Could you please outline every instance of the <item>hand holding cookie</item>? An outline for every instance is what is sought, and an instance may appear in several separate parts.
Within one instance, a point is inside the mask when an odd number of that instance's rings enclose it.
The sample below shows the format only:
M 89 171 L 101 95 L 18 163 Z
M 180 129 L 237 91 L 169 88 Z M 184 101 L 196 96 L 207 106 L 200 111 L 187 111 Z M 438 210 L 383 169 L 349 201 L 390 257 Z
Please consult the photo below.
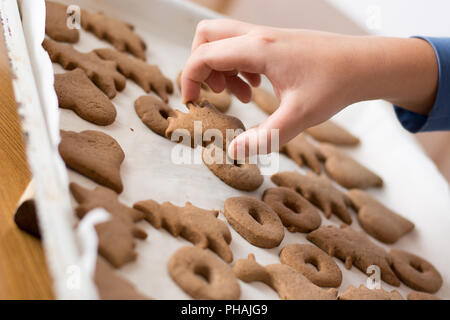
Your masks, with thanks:
M 285 29 L 262 26 L 226 19 L 216 19 L 199 22 L 193 42 L 190 56 L 185 66 L 181 81 L 184 101 L 196 101 L 200 92 L 201 85 L 204 81 L 215 92 L 221 92 L 226 88 L 244 102 L 249 102 L 253 95 L 249 85 L 259 86 L 261 73 L 269 79 L 280 102 L 280 107 L 257 128 L 249 130 L 258 132 L 259 141 L 251 142 L 249 131 L 242 134 L 230 145 L 228 151 L 233 158 L 243 156 L 236 152 L 238 144 L 244 147 L 248 153 L 250 144 L 270 144 L 270 130 L 279 129 L 280 145 L 283 145 L 306 129 L 323 122 L 348 105 L 364 100 L 385 99 L 409 110 L 426 115 L 432 107 L 435 95 L 437 79 L 436 61 L 433 50 L 425 41 L 418 39 L 409 39 L 358 37 L 313 31 Z M 242 80 L 239 74 L 248 81 Z

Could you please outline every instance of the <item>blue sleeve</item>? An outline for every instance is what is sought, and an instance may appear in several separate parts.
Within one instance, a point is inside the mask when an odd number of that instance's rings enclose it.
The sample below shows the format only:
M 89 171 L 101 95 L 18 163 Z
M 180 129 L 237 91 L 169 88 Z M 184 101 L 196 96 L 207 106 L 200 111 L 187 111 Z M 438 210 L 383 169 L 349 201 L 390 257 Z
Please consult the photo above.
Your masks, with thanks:
M 394 106 L 394 109 L 397 116 L 404 128 L 413 133 L 429 131 L 437 131 L 450 130 L 450 38 L 420 37 L 415 37 L 425 40 L 433 47 L 438 61 L 439 79 L 437 93 L 434 104 L 428 116 L 421 115 L 404 109 L 398 106 Z

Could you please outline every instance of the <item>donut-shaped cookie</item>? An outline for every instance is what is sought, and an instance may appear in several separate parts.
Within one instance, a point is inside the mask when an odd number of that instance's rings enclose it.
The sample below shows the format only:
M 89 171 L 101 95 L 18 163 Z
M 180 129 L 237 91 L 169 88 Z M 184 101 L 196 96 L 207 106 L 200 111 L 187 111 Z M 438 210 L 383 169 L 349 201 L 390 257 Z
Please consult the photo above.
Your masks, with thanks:
M 268 205 L 261 201 L 250 197 L 242 196 L 240 197 L 234 197 L 226 199 L 224 206 L 224 214 L 227 220 L 236 231 L 250 243 L 258 247 L 265 248 L 273 248 L 278 246 L 284 238 L 284 228 L 280 219 L 278 216 Z
M 168 122 L 167 118 L 175 115 L 175 114 L 171 107 L 155 96 L 150 96 L 146 95 L 138 98 L 135 102 L 135 110 L 139 117 L 146 126 L 156 133 L 164 137 L 165 137 L 165 132 L 168 126 Z
M 409 287 L 418 291 L 422 291 L 430 293 L 434 293 L 438 291 L 442 285 L 443 280 L 440 274 L 433 265 L 424 259 L 413 254 L 399 249 L 393 249 L 389 252 L 392 259 L 392 268 L 399 279 Z
M 257 165 L 245 163 L 239 164 L 227 162 L 227 155 L 222 149 L 217 147 L 212 143 L 203 149 L 202 157 L 203 161 L 210 171 L 225 183 L 230 186 L 236 189 L 246 191 L 253 191 L 259 188 L 264 180 Z
M 285 227 L 292 232 L 299 232 L 308 233 L 318 228 L 321 223 L 321 219 L 317 209 L 299 194 L 293 190 L 285 187 L 276 187 L 265 190 L 263 197 L 263 201 L 273 209 L 277 213 Z
M 240 287 L 231 267 L 218 258 L 212 252 L 195 247 L 186 246 L 175 252 L 170 259 L 168 265 L 168 270 L 171 277 L 185 292 L 195 299 L 234 300 L 240 298 Z
M 295 269 L 300 272 L 313 283 L 321 287 L 339 287 L 342 281 L 342 274 L 336 263 L 327 253 L 315 246 L 308 244 L 290 244 L 283 248 L 280 254 L 280 259 L 281 263 L 285 264 Z

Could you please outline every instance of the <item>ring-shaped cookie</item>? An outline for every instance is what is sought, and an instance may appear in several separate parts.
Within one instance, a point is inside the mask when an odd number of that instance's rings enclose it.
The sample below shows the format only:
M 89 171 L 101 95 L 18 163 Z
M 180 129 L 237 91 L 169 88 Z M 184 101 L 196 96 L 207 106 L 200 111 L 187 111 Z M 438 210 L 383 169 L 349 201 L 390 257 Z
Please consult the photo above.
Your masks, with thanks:
M 265 190 L 263 197 L 263 201 L 271 207 L 279 216 L 283 224 L 289 231 L 307 233 L 317 229 L 321 224 L 321 219 L 318 210 L 308 201 L 299 194 L 293 190 L 285 187 L 276 187 Z
M 210 171 L 225 183 L 230 186 L 236 189 L 246 191 L 253 191 L 259 188 L 264 180 L 257 165 L 246 163 L 240 164 L 227 162 L 227 157 L 225 152 L 220 148 L 219 148 L 212 143 L 203 149 L 202 156 L 203 161 Z M 219 153 L 216 158 L 216 153 Z
M 167 118 L 175 115 L 175 114 L 171 107 L 158 98 L 153 96 L 145 95 L 138 98 L 135 102 L 135 110 L 139 117 L 146 126 L 156 133 L 164 137 L 165 137 L 165 132 L 168 126 L 168 122 Z
M 424 259 L 413 254 L 399 249 L 393 249 L 389 252 L 392 259 L 392 268 L 399 279 L 409 287 L 418 291 L 422 291 L 430 293 L 434 293 L 438 291 L 442 285 L 443 281 L 442 277 L 435 267 L 430 263 Z
M 283 248 L 280 253 L 280 259 L 281 263 L 285 264 L 295 269 L 300 272 L 313 283 L 321 287 L 339 287 L 342 281 L 342 273 L 334 260 L 327 253 L 315 246 L 310 244 L 290 244 Z
M 243 237 L 250 243 L 258 247 L 265 248 L 273 248 L 278 246 L 284 238 L 284 228 L 280 219 L 278 216 L 268 205 L 261 201 L 250 197 L 242 196 L 240 197 L 234 197 L 226 199 L 224 206 L 224 215 L 231 226 Z
M 240 298 L 240 288 L 237 280 L 230 266 L 225 263 L 211 252 L 195 247 L 186 246 L 175 252 L 170 259 L 168 265 L 168 270 L 171 277 L 185 292 L 195 299 L 234 300 Z

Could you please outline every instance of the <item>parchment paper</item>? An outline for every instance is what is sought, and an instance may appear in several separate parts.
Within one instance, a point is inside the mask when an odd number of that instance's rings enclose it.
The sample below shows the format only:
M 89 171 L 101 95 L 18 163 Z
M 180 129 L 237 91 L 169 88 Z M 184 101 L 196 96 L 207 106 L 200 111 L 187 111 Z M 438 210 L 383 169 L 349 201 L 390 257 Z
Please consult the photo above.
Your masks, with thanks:
M 448 252 L 450 245 L 450 197 L 448 185 L 430 160 L 423 152 L 410 134 L 403 130 L 397 121 L 390 105 L 381 101 L 357 103 L 337 115 L 334 120 L 345 127 L 361 139 L 361 146 L 346 150 L 359 161 L 382 176 L 386 185 L 380 190 L 370 190 L 371 194 L 388 206 L 414 222 L 417 228 L 392 246 L 386 246 L 371 238 L 386 249 L 394 247 L 404 249 L 426 258 L 436 266 L 444 278 L 444 285 L 437 294 L 440 298 L 450 298 L 450 258 Z M 117 110 L 117 120 L 110 126 L 100 127 L 83 120 L 70 110 L 60 109 L 60 127 L 65 130 L 100 130 L 114 137 L 122 147 L 126 156 L 121 168 L 124 190 L 119 199 L 130 206 L 137 201 L 151 198 L 159 202 L 169 201 L 182 206 L 187 200 L 200 207 L 223 211 L 223 203 L 229 196 L 248 195 L 260 198 L 265 189 L 274 186 L 266 175 L 264 183 L 256 192 L 248 193 L 238 191 L 224 184 L 203 165 L 176 165 L 170 162 L 170 154 L 174 144 L 149 130 L 139 119 L 134 110 L 134 101 L 145 92 L 132 81 L 127 81 L 126 89 L 112 100 Z M 159 65 L 165 75 L 171 78 L 174 82 L 188 56 L 191 41 L 196 24 L 203 17 L 216 17 L 210 12 L 179 1 L 98 1 L 64 1 L 70 3 L 80 4 L 82 8 L 94 11 L 100 9 L 106 14 L 132 23 L 148 45 L 147 62 Z M 167 263 L 172 254 L 182 246 L 192 244 L 181 238 L 176 239 L 164 230 L 157 230 L 145 221 L 138 224 L 148 232 L 148 237 L 145 241 L 137 240 L 138 259 L 117 271 L 134 283 L 140 291 L 156 299 L 186 299 L 190 298 L 170 279 L 167 270 Z M 279 247 L 270 250 L 257 248 L 251 245 L 230 227 L 233 239 L 231 245 L 235 261 L 253 252 L 260 264 L 279 263 L 278 255 L 281 248 L 290 243 L 307 243 L 304 234 L 286 232 L 285 238 Z M 267 116 L 253 104 L 244 105 L 235 98 L 229 113 L 241 119 L 248 128 L 263 121 Z M 276 293 L 262 283 L 246 284 L 240 281 L 243 299 L 279 299 Z M 342 293 L 350 285 L 358 286 L 366 283 L 367 276 L 354 267 L 347 271 L 342 262 L 335 259 L 343 273 Z M 74 46 L 79 50 L 85 52 L 97 48 L 110 47 L 109 44 L 82 30 L 79 43 Z M 304 171 L 288 158 L 280 155 L 280 171 L 293 170 Z M 69 169 L 70 180 L 91 188 L 96 184 Z M 187 111 L 182 104 L 179 89 L 175 86 L 175 92 L 170 98 L 169 104 L 174 108 Z M 340 221 L 333 216 L 329 221 L 322 216 L 322 225 L 339 225 Z M 404 298 L 411 290 L 402 284 L 398 289 Z M 352 228 L 360 229 L 354 213 Z M 54 64 L 55 73 L 64 72 L 60 66 Z M 383 282 L 382 287 L 389 290 L 394 288 Z M 220 219 L 225 220 L 221 212 Z

